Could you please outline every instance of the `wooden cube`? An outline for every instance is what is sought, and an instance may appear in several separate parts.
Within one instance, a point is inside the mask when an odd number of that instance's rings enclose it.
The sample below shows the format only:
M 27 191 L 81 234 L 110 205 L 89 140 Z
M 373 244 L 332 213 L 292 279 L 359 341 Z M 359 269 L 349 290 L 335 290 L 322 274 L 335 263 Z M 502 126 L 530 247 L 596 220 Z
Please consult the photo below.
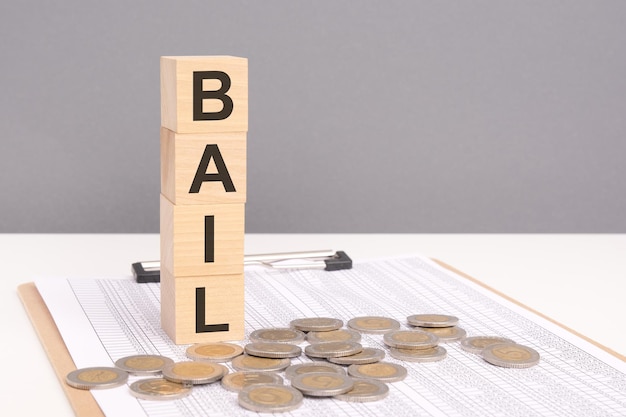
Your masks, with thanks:
M 161 128 L 161 193 L 175 204 L 203 204 L 244 203 L 246 199 L 246 132 L 234 132 L 191 134 L 180 134 L 165 128 Z
M 169 271 L 161 269 L 161 323 L 162 327 L 175 344 L 183 344 L 236 340 L 244 339 L 244 274 L 216 275 L 197 277 L 174 277 Z
M 161 57 L 161 125 L 177 133 L 199 133 L 235 131 L 240 132 L 248 130 L 248 61 L 244 58 L 228 56 L 181 56 L 179 57 Z
M 160 212 L 161 270 L 165 269 L 177 277 L 237 274 L 243 273 L 245 205 L 241 204 L 181 205 L 175 205 L 161 194 L 160 201 Z

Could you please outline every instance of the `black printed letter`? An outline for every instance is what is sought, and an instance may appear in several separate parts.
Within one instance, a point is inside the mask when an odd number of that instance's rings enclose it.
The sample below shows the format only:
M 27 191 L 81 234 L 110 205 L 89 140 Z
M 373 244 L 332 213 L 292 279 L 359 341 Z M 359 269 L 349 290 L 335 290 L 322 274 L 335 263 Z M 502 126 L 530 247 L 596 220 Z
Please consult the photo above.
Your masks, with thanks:
M 206 181 L 221 181 L 226 192 L 235 192 L 236 190 L 218 147 L 216 144 L 210 144 L 205 146 L 205 149 L 190 189 L 188 193 L 199 193 L 202 183 Z M 213 174 L 205 173 L 212 158 L 215 162 L 218 172 Z
M 230 77 L 225 73 L 221 71 L 193 71 L 193 120 L 222 120 L 228 118 L 231 114 L 233 110 L 233 102 L 230 96 L 225 94 L 229 89 L 231 85 Z M 203 112 L 203 99 L 216 99 L 222 101 L 223 107 L 221 111 L 217 112 Z M 221 89 L 213 91 L 211 90 L 207 91 L 203 90 L 203 79 L 216 79 L 221 81 Z
M 196 333 L 214 332 L 229 331 L 229 323 L 221 324 L 205 324 L 206 317 L 205 316 L 205 303 L 206 301 L 205 288 L 196 288 Z
M 214 216 L 205 216 L 205 263 L 210 263 L 214 262 L 214 243 L 215 235 Z

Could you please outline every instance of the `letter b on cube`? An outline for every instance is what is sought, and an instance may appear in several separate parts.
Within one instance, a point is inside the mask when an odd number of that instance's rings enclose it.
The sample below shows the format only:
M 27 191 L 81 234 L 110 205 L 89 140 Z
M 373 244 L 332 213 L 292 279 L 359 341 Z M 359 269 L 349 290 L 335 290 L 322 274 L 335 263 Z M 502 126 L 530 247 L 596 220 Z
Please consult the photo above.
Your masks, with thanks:
M 240 132 L 248 131 L 248 105 L 247 101 L 248 83 L 248 62 L 245 58 L 225 56 L 190 57 L 161 57 L 161 125 L 174 132 L 181 133 Z

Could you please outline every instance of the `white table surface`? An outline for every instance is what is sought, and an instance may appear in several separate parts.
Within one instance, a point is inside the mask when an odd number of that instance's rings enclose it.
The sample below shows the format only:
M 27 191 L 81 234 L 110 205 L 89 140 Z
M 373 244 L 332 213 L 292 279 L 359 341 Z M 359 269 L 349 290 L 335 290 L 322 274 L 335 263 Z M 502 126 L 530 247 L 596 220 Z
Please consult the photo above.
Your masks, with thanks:
M 385 256 L 419 253 L 441 260 L 621 354 L 626 356 L 626 339 L 623 322 L 626 317 L 626 234 L 568 234 L 552 235 L 530 234 L 246 234 L 246 254 L 322 249 L 345 250 L 355 261 Z M 69 416 L 74 415 L 17 294 L 17 286 L 43 276 L 130 276 L 130 264 L 134 262 L 159 259 L 159 238 L 157 234 L 0 234 L 0 256 L 2 272 L 0 297 L 4 329 L 0 346 L 4 375 L 0 380 L 1 390 L 0 415 L 42 415 Z

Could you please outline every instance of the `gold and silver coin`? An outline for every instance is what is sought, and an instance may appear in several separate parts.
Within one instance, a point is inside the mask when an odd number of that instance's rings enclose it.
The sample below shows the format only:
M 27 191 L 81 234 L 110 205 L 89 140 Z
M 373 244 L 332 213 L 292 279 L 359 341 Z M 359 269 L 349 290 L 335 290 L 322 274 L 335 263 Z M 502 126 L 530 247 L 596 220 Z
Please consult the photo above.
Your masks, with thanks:
M 388 386 L 384 383 L 377 380 L 369 379 L 355 379 L 353 389 L 345 393 L 335 396 L 334 398 L 345 401 L 352 402 L 371 402 L 381 400 L 388 396 L 389 392 Z
M 162 371 L 163 377 L 170 381 L 183 384 L 192 384 L 194 385 L 211 383 L 219 380 L 228 373 L 228 369 L 224 366 L 217 363 L 194 361 L 177 362 L 165 366 Z
M 348 366 L 348 374 L 353 377 L 358 378 L 366 378 L 378 380 L 382 382 L 394 382 L 403 380 L 407 375 L 407 370 L 402 366 L 394 363 L 386 362 L 378 362 L 373 364 L 353 365 Z
M 481 355 L 484 360 L 494 365 L 509 368 L 527 368 L 538 364 L 540 360 L 540 356 L 538 352 L 530 347 L 514 343 L 502 343 L 488 346 L 482 350 Z
M 183 398 L 189 395 L 192 389 L 191 386 L 173 382 L 163 378 L 149 378 L 135 381 L 129 387 L 131 394 L 138 398 L 146 400 L 173 400 Z
M 269 372 L 243 371 L 237 371 L 239 372 L 230 373 L 221 379 L 222 386 L 228 390 L 237 392 L 248 386 L 256 384 L 283 384 L 283 378 L 275 373 Z
M 484 348 L 494 344 L 503 343 L 514 343 L 513 340 L 506 338 L 494 336 L 474 336 L 472 337 L 467 337 L 462 340 L 460 344 L 462 349 L 468 352 L 476 354 L 480 354 Z
M 269 372 L 276 371 L 280 371 L 286 368 L 291 364 L 291 360 L 288 358 L 263 358 L 245 354 L 232 359 L 232 367 L 238 371 L 264 371 Z
M 117 387 L 126 383 L 128 379 L 128 374 L 126 371 L 112 367 L 89 367 L 87 368 L 83 368 L 70 372 L 66 377 L 66 383 L 75 388 L 87 390 L 92 389 L 104 389 Z
M 429 328 L 420 328 L 421 331 L 427 332 L 436 335 L 439 339 L 439 343 L 446 343 L 458 341 L 463 339 L 466 335 L 466 331 L 463 329 L 456 326 L 451 327 Z
M 324 373 L 308 373 L 298 375 L 291 379 L 291 385 L 307 396 L 324 397 L 333 396 L 345 393 L 351 390 L 354 385 L 354 380 L 345 374 L 341 374 L 333 372 L 326 372 Z
M 304 318 L 292 320 L 289 325 L 294 328 L 304 332 L 315 331 L 320 331 L 322 332 L 336 330 L 340 329 L 343 325 L 343 321 L 339 319 L 334 318 L 322 317 L 315 317 L 311 318 Z
M 368 347 L 364 347 L 362 351 L 356 354 L 347 356 L 339 357 L 335 357 L 327 358 L 328 361 L 336 364 L 343 365 L 362 364 L 373 363 L 378 362 L 384 359 L 385 355 L 384 351 L 380 349 Z
M 305 347 L 305 354 L 310 357 L 315 358 L 326 358 L 348 356 L 356 354 L 362 351 L 363 347 L 360 343 L 352 342 L 327 342 L 323 343 L 318 343 L 309 345 Z
M 365 316 L 354 318 L 348 321 L 347 325 L 353 329 L 363 333 L 378 334 L 386 333 L 400 328 L 400 323 L 396 320 L 391 318 L 376 316 Z
M 243 352 L 243 348 L 237 344 L 218 342 L 216 343 L 201 343 L 190 346 L 186 351 L 186 356 L 193 360 L 199 360 L 215 362 L 226 362 L 237 356 L 241 355 Z
M 272 342 L 295 343 L 302 343 L 305 339 L 305 334 L 300 330 L 288 328 L 268 328 L 266 329 L 261 329 L 253 331 L 250 335 L 249 338 L 251 342 Z
M 310 331 L 306 336 L 306 340 L 310 343 L 339 342 L 361 342 L 361 334 L 356 331 L 348 329 L 339 329 L 337 330 L 318 332 Z
M 285 369 L 285 376 L 290 379 L 292 379 L 296 376 L 303 374 L 310 373 L 327 373 L 331 372 L 338 373 L 345 375 L 346 373 L 345 369 L 341 366 L 330 363 L 319 361 L 305 363 L 292 365 Z
M 456 326 L 460 320 L 457 317 L 449 315 L 437 314 L 415 314 L 407 317 L 407 323 L 413 326 L 433 328 L 446 327 Z
M 248 355 L 267 358 L 290 358 L 300 356 L 303 350 L 299 346 L 287 343 L 267 342 L 254 342 L 246 345 L 244 349 Z
M 394 348 L 390 348 L 390 354 L 393 358 L 409 362 L 433 362 L 442 360 L 446 358 L 447 352 L 445 348 L 438 346 L 427 348 L 428 349 L 414 349 Z
M 396 348 L 413 349 L 426 349 L 434 347 L 439 343 L 439 338 L 434 334 L 433 334 L 419 330 L 397 330 L 384 334 L 383 338 L 383 342 L 388 346 Z
M 302 404 L 303 396 L 301 392 L 294 388 L 289 386 L 274 384 L 256 384 L 243 388 L 239 393 L 238 398 L 238 402 L 240 406 L 249 410 L 257 412 L 266 413 L 287 412 L 296 409 Z
M 118 359 L 115 363 L 116 366 L 132 375 L 153 375 L 161 373 L 164 366 L 174 362 L 172 359 L 158 355 L 132 355 L 134 356 L 129 356 Z

